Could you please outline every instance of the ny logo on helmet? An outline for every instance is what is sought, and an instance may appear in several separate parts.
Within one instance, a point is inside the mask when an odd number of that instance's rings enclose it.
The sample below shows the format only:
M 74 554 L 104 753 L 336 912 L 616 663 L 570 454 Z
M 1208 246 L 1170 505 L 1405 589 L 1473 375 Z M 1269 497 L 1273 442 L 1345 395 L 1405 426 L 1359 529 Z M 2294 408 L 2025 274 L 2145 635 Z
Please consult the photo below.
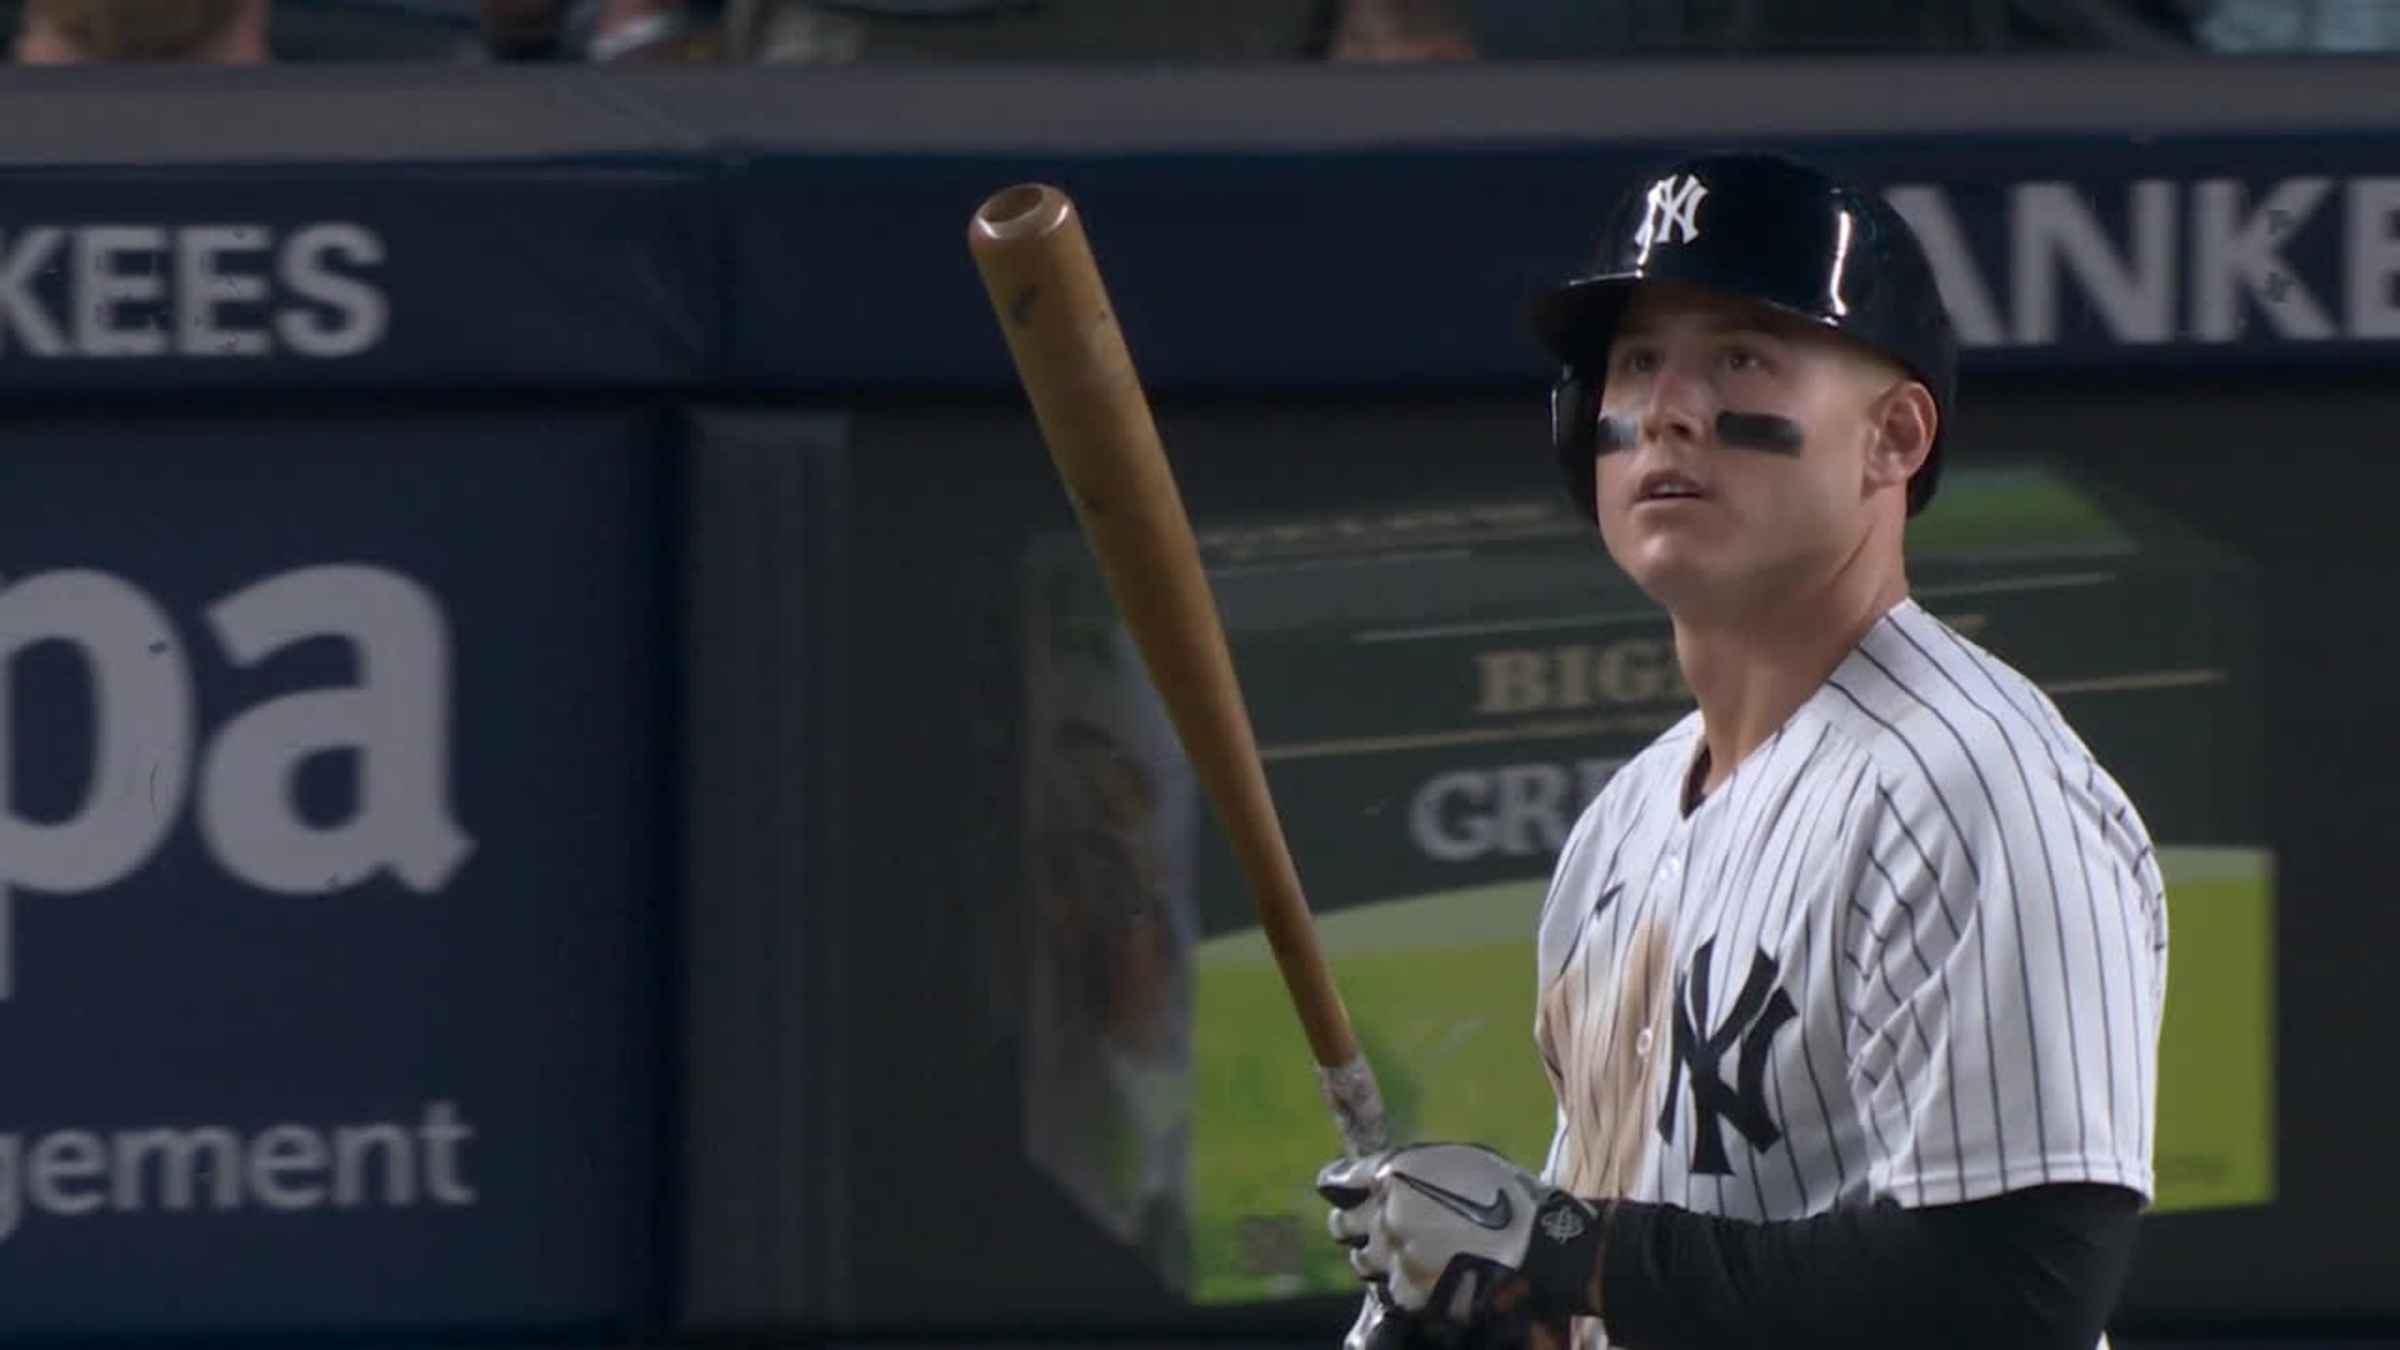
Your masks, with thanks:
M 1695 176 L 1677 175 L 1656 181 L 1649 190 L 1645 218 L 1633 242 L 1646 250 L 1655 243 L 1677 242 L 1678 232 L 1682 243 L 1697 239 L 1695 215 L 1699 203 L 1707 196 L 1708 190 Z

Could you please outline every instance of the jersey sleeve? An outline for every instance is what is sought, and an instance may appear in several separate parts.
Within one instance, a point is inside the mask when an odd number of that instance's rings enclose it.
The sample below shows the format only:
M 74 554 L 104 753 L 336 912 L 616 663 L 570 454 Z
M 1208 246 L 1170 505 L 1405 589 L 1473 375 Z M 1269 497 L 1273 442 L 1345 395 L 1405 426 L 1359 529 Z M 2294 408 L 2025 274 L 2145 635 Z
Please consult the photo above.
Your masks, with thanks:
M 1838 985 L 1844 992 L 1848 1077 L 1865 1124 L 1874 1191 L 1908 1206 L 1965 1202 L 2050 1182 L 2094 1182 L 2123 1186 L 2151 1199 L 2157 1039 L 2164 994 L 2165 920 L 2155 860 L 2140 821 L 2097 767 L 2048 745 L 2013 745 L 1950 772 L 1880 773 L 1875 800 L 1857 824 L 1847 906 L 1837 921 Z

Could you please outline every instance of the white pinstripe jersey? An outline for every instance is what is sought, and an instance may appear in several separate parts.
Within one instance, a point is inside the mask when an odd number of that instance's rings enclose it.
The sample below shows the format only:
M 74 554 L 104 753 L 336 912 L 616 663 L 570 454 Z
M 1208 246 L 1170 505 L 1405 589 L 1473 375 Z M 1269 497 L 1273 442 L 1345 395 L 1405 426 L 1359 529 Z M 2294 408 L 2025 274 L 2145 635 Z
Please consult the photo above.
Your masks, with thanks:
M 1694 712 L 1613 775 L 1565 841 L 1540 921 L 1537 1038 L 1559 1105 L 1546 1179 L 1579 1195 L 1628 1197 L 1752 1220 L 1794 1219 L 1886 1197 L 1905 1205 L 1955 1203 L 2049 1181 L 2105 1181 L 2151 1194 L 2156 1050 L 2165 983 L 2166 923 L 2161 876 L 2141 817 L 2043 693 L 2013 669 L 1905 599 L 1881 619 L 1821 688 L 1686 816 L 1683 788 L 1702 741 Z M 1579 1329 L 1583 1346 L 1605 1343 L 1593 1322 Z

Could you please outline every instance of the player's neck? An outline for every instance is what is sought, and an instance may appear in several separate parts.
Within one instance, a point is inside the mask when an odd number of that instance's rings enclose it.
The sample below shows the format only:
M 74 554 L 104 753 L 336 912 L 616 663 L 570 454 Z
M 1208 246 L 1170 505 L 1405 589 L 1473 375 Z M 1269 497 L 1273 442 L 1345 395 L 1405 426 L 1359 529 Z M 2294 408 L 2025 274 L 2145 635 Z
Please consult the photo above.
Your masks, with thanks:
M 1716 622 L 1675 615 L 1676 647 L 1681 670 L 1700 707 L 1707 757 L 1705 772 L 1696 785 L 1701 796 L 1714 791 L 1750 753 L 1769 740 L 1824 683 L 1876 622 L 1908 594 L 1905 573 L 1896 564 L 1887 568 L 1844 569 L 1825 584 Z

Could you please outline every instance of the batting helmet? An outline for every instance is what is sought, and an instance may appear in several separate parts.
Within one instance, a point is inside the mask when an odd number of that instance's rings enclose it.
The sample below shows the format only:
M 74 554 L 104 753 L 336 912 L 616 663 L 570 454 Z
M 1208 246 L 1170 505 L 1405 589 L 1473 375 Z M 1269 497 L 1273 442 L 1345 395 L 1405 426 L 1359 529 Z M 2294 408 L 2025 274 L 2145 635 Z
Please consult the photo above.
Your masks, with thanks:
M 1917 513 L 1933 496 L 1955 389 L 1956 337 L 1922 246 L 1903 218 L 1882 197 L 1859 191 L 1799 162 L 1773 155 L 1731 154 L 1690 158 L 1640 182 L 1620 200 L 1590 269 L 1536 295 L 1530 311 L 1535 334 L 1562 366 L 1552 394 L 1552 436 L 1570 492 L 1587 514 L 1594 509 L 1596 431 L 1606 355 L 1633 287 L 1645 280 L 1671 280 L 1749 299 L 1848 337 L 1903 366 L 1932 392 L 1938 415 L 1935 445 L 1909 485 L 1908 512 Z

